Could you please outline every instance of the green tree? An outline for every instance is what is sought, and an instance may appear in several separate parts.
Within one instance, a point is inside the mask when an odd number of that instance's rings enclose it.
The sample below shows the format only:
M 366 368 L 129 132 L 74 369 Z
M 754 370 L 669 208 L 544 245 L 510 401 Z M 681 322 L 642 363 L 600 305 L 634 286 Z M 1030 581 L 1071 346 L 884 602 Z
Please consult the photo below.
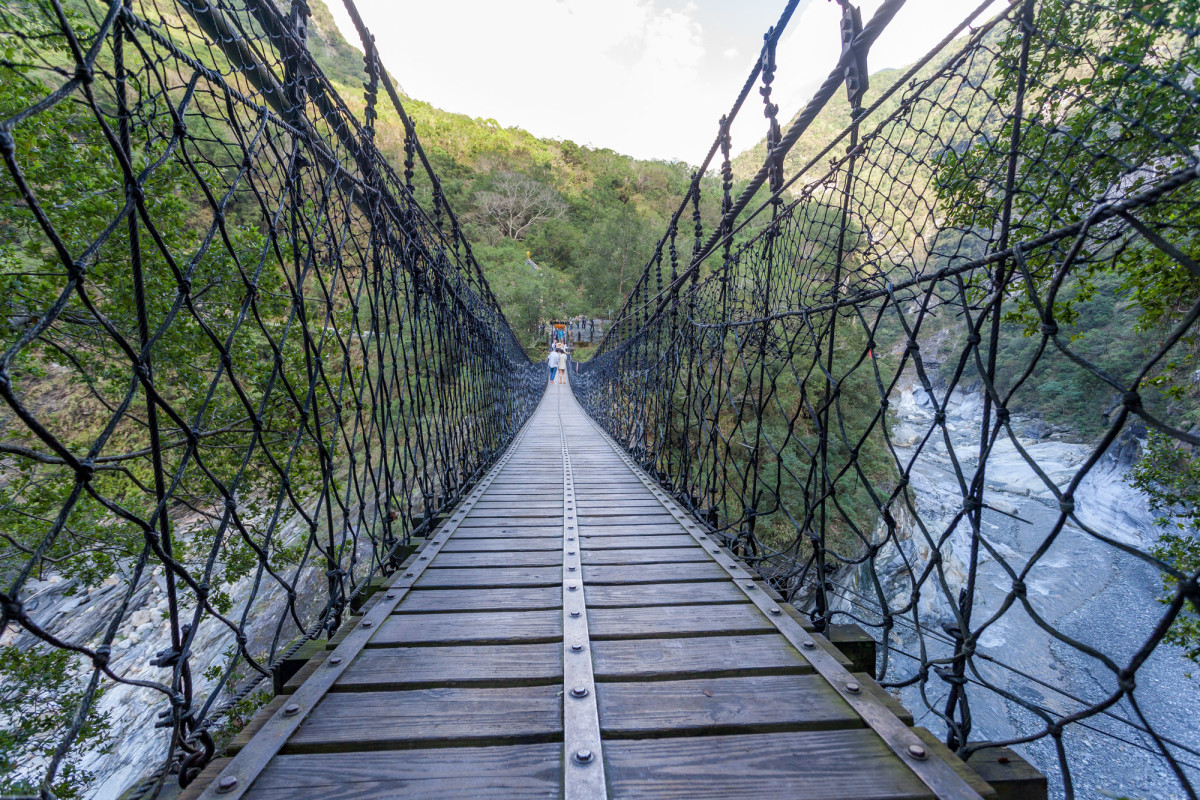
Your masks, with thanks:
M 1144 453 L 1131 473 L 1133 485 L 1146 493 L 1160 513 L 1155 522 L 1162 530 L 1157 543 L 1151 552 L 1170 566 L 1173 570 L 1163 574 L 1164 604 L 1172 604 L 1179 588 L 1180 576 L 1193 580 L 1200 571 L 1200 459 L 1187 449 L 1179 446 L 1163 435 L 1151 431 Z M 1194 598 L 1185 601 L 1180 613 L 1164 639 L 1183 648 L 1188 658 L 1200 663 L 1200 606 Z

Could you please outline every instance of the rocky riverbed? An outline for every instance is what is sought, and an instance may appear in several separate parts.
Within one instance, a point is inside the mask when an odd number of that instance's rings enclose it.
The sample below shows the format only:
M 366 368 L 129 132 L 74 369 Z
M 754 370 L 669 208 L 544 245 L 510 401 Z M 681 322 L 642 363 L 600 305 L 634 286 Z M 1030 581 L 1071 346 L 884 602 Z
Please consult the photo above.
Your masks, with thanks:
M 168 732 L 154 726 L 157 715 L 169 706 L 161 691 L 106 680 L 97 709 L 109 716 L 112 746 L 108 753 L 90 752 L 80 765 L 96 777 L 86 796 L 91 800 L 114 800 L 162 763 L 167 756 Z M 44 580 L 30 582 L 22 595 L 36 622 L 68 642 L 98 643 L 128 592 L 128 580 L 115 575 L 90 590 L 53 575 Z M 171 671 L 150 665 L 158 651 L 170 648 L 165 579 L 159 569 L 140 580 L 112 646 L 111 668 L 127 680 L 169 682 Z M 224 588 L 236 603 L 228 618 L 244 622 L 250 652 L 266 656 L 285 608 L 287 592 L 266 574 L 249 606 L 236 600 L 251 596 L 256 577 L 253 573 Z M 197 703 L 203 703 L 217 682 L 203 674 L 212 666 L 224 667 L 235 643 L 235 633 L 227 626 L 206 615 L 194 640 L 192 665 Z M 315 620 L 324 596 L 324 570 L 309 565 L 297 581 L 298 613 L 306 625 Z M 306 535 L 307 527 L 298 520 L 283 527 L 279 534 L 284 546 Z M 0 640 L 0 645 L 32 646 L 33 638 L 10 628 Z M 278 639 L 284 648 L 299 635 L 294 623 L 286 619 Z M 28 778 L 39 779 L 41 764 L 28 764 Z M 190 618 L 192 608 L 183 608 L 184 619 Z M 243 676 L 250 673 L 243 665 Z
M 983 533 L 993 552 L 982 549 L 973 618 L 976 625 L 998 614 L 980 638 L 979 678 L 997 688 L 1057 715 L 1073 713 L 1110 695 L 1116 689 L 1116 676 L 1104 663 L 1041 627 L 1019 604 L 1001 610 L 1013 586 L 1008 570 L 1020 573 L 1060 517 L 1058 501 L 1030 460 L 1060 489 L 1075 476 L 1094 449 L 1035 419 L 1014 422 L 1019 439 L 1000 441 L 988 460 Z M 1075 523 L 1069 522 L 1027 575 L 1028 601 L 1045 624 L 1064 636 L 1097 650 L 1123 667 L 1162 617 L 1160 571 L 1117 544 L 1144 552 L 1157 540 L 1153 511 L 1125 478 L 1135 450 L 1128 438 L 1103 456 L 1075 490 Z M 952 463 L 950 447 L 968 481 L 976 466 L 983 397 L 977 393 L 954 392 L 947 407 L 948 448 L 939 430 L 918 453 L 918 445 L 934 419 L 933 403 L 923 390 L 907 381 L 894 393 L 895 439 L 903 462 L 913 461 L 910 486 L 917 513 L 934 538 L 946 530 L 962 507 L 962 496 Z M 1114 717 L 1137 722 L 1137 712 L 1124 700 L 1103 714 L 1067 728 L 1064 738 L 1076 797 L 1169 800 L 1186 797 L 1150 736 Z M 1163 644 L 1137 672 L 1136 700 L 1155 731 L 1191 749 L 1200 750 L 1196 711 L 1200 706 L 1200 671 L 1177 648 Z M 898 624 L 891 634 L 893 657 L 887 678 L 894 680 L 913 675 L 917 662 L 899 653 L 920 653 L 921 639 L 933 657 L 951 653 L 941 624 L 953 622 L 948 603 L 965 583 L 970 543 L 969 528 L 962 522 L 942 549 L 948 594 L 927 584 L 920 596 L 921 637 L 912 625 Z M 971 684 L 972 739 L 1006 739 L 1041 730 L 1045 722 L 995 691 Z M 903 515 L 900 548 L 890 544 L 880 554 L 877 568 L 893 607 L 904 603 L 911 589 L 904 563 L 926 564 L 931 550 L 910 515 Z M 1062 797 L 1059 762 L 1052 741 L 1046 738 L 1018 749 L 1051 779 L 1052 795 Z M 869 618 L 875 592 L 865 570 L 845 578 L 852 588 L 840 596 L 841 607 Z M 922 724 L 941 733 L 943 729 L 915 686 L 900 690 L 899 697 Z M 943 706 L 946 686 L 933 676 L 925 690 L 934 708 Z M 1200 782 L 1200 758 L 1176 751 L 1193 781 Z

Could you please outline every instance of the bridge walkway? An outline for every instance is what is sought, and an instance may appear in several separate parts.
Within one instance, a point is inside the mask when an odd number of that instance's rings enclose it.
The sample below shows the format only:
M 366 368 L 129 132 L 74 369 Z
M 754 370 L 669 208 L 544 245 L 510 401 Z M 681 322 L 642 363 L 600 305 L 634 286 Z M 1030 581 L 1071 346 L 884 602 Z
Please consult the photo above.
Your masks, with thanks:
M 568 386 L 552 385 L 516 442 L 428 541 L 330 644 L 243 733 L 227 757 L 215 761 L 184 795 L 290 800 L 297 798 L 639 798 L 864 798 L 993 797 L 992 790 L 930 736 L 913 732 L 911 717 L 865 674 L 851 674 L 848 660 L 713 540 L 624 456 L 581 410 Z

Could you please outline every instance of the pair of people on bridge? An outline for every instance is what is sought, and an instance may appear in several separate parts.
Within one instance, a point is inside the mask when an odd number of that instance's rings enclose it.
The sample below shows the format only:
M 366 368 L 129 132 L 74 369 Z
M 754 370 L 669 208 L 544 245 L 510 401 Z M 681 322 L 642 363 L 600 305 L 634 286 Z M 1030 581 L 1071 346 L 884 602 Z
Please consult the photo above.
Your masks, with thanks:
M 547 364 L 549 368 L 549 382 L 554 384 L 556 372 L 559 378 L 558 382 L 562 384 L 566 383 L 565 377 L 567 368 L 567 355 L 564 348 L 560 345 L 556 344 L 550 351 L 547 360 Z

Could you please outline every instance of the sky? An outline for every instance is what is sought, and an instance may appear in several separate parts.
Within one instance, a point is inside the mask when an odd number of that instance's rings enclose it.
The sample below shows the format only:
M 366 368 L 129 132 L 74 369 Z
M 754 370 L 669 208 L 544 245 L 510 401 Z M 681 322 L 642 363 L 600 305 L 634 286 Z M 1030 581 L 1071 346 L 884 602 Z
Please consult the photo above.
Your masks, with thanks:
M 758 57 L 764 32 L 779 19 L 784 0 L 367 0 L 355 0 L 375 38 L 385 67 L 410 96 L 450 111 L 521 127 L 540 137 L 565 139 L 642 158 L 700 162 L 716 135 L 719 117 L 727 111 Z M 780 105 L 779 121 L 784 125 L 830 72 L 839 54 L 839 6 L 829 0 L 802 0 L 777 48 L 773 100 Z M 906 66 L 943 38 L 981 0 L 908 0 L 868 57 L 869 70 Z M 749 148 L 766 136 L 759 93 L 752 91 L 732 130 L 734 153 Z M 340 0 L 326 0 L 345 37 L 356 46 L 359 41 Z M 865 23 L 883 0 L 860 0 Z

